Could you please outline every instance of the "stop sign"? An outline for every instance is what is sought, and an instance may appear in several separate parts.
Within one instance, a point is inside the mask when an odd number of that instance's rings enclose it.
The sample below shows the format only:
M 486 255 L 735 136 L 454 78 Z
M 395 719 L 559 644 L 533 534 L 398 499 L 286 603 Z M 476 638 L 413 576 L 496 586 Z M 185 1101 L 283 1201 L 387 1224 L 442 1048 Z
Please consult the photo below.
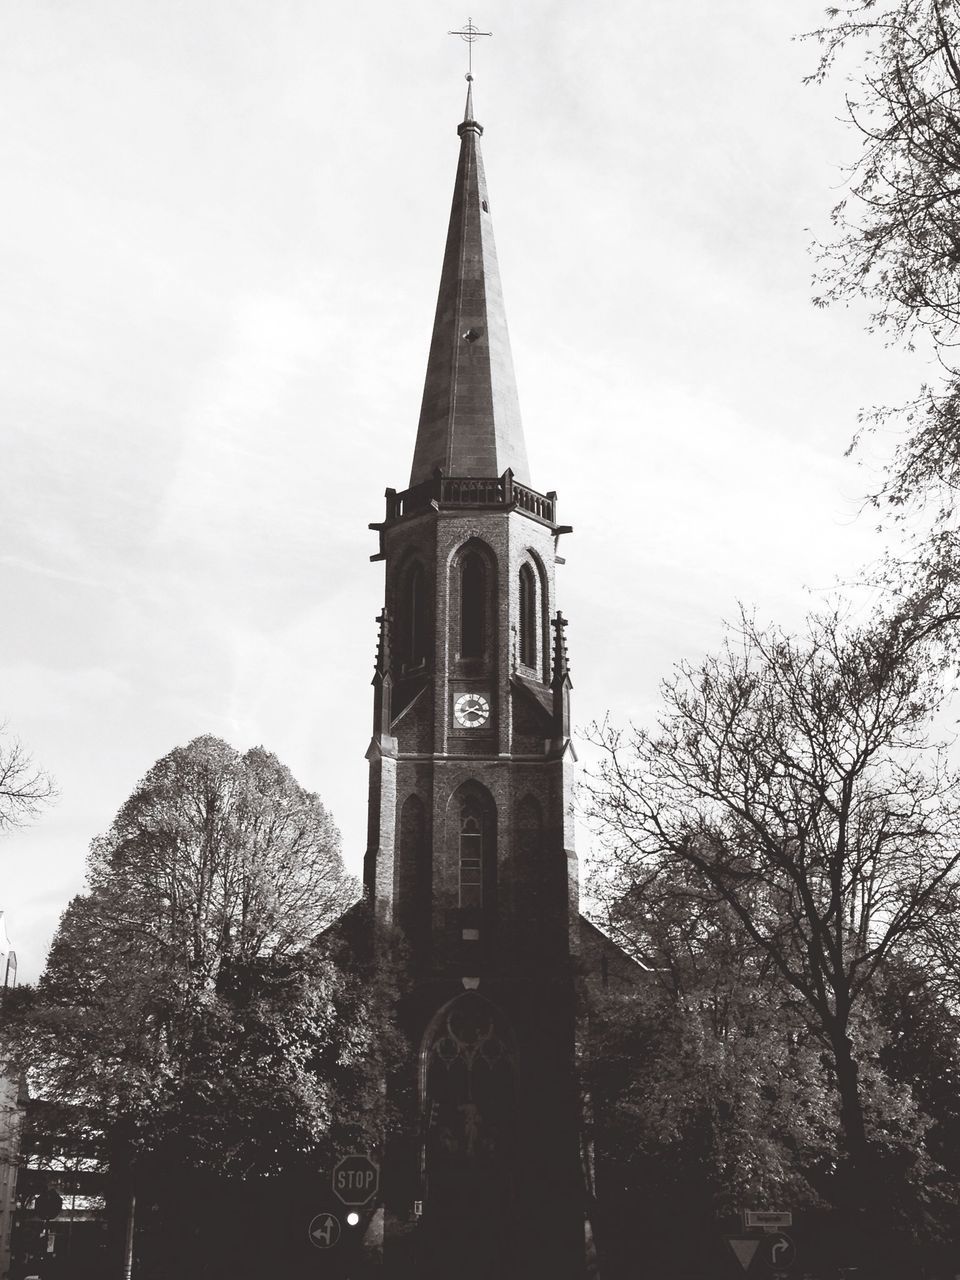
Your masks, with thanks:
M 368 1203 L 377 1193 L 379 1185 L 379 1165 L 367 1156 L 362 1154 L 351 1154 L 342 1158 L 334 1168 L 332 1182 L 333 1191 L 345 1206 L 360 1207 Z

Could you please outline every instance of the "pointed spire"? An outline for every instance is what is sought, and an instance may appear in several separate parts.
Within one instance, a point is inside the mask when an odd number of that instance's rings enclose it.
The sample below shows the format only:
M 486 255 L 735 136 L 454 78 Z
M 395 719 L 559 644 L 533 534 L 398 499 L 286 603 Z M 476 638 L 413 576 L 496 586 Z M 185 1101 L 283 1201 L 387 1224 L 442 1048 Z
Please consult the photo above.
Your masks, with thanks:
M 473 78 L 471 74 L 467 74 L 468 88 L 465 106 L 464 119 L 461 126 L 458 130 L 458 134 L 462 137 L 463 125 L 471 124 L 476 125 L 482 135 L 482 126 L 478 125 L 474 118 L 473 112 L 472 93 L 472 84 Z
M 458 127 L 461 146 L 410 484 L 429 480 L 438 468 L 450 476 L 494 477 L 509 469 L 522 484 L 530 482 L 479 139 L 484 129 L 474 118 L 472 76 L 468 76 L 464 121 Z

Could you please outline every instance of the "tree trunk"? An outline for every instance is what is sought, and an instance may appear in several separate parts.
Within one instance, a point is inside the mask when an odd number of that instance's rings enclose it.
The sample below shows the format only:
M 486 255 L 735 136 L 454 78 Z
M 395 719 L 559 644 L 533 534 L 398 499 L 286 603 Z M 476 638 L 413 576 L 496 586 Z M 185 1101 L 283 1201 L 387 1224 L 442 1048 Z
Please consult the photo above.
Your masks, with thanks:
M 136 1195 L 131 1187 L 126 1200 L 126 1214 L 121 1271 L 121 1280 L 131 1280 L 133 1268 L 135 1223 L 136 1217 Z
M 135 1203 L 133 1167 L 129 1145 L 121 1139 L 116 1138 L 110 1145 L 108 1178 L 106 1187 L 107 1245 L 108 1254 L 107 1267 L 107 1277 L 117 1280 L 131 1280 L 133 1266 L 135 1215 Z
M 855 1211 L 866 1209 L 871 1200 L 871 1157 L 866 1131 L 860 1092 L 858 1066 L 853 1054 L 853 1046 L 848 1035 L 841 1033 L 832 1037 L 834 1058 L 839 1098 L 842 1136 L 847 1158 L 847 1169 L 840 1188 L 845 1208 Z

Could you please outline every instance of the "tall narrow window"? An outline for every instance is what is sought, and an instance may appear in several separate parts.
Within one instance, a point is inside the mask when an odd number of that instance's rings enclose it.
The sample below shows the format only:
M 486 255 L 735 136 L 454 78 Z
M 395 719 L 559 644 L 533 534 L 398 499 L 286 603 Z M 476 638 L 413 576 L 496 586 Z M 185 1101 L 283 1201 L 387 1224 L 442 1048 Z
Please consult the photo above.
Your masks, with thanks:
M 522 564 L 519 573 L 519 656 L 521 664 L 535 669 L 537 660 L 537 648 L 536 625 L 537 616 L 536 583 L 532 567 L 528 564 Z
M 485 642 L 485 569 L 481 557 L 475 553 L 469 553 L 462 560 L 460 580 L 461 630 L 460 657 L 465 658 L 483 658 Z
M 430 645 L 429 610 L 426 573 L 422 564 L 415 560 L 405 569 L 401 581 L 397 601 L 396 625 L 393 634 L 396 656 L 399 661 L 401 670 L 410 671 L 422 667 L 428 658 Z
M 483 876 L 482 833 L 479 818 L 473 815 L 468 815 L 463 819 L 460 834 L 460 907 L 479 907 L 483 905 Z
M 408 584 L 407 619 L 408 632 L 407 639 L 409 657 L 411 666 L 420 666 L 426 658 L 426 624 L 427 620 L 426 601 L 426 588 L 424 571 L 421 563 L 415 563 L 411 571 Z

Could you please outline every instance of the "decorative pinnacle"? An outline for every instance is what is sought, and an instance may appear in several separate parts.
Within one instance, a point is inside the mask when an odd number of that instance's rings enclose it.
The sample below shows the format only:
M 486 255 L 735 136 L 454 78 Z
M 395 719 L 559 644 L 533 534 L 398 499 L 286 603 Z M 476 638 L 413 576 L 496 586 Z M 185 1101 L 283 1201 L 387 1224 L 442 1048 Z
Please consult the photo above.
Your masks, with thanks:
M 557 687 L 570 680 L 570 671 L 565 630 L 569 620 L 564 618 L 562 612 L 558 611 L 552 623 L 555 632 L 553 662 L 553 686 Z
M 392 658 L 390 646 L 390 616 L 384 608 L 376 619 L 379 625 L 379 631 L 375 670 L 376 676 L 383 678 L 389 674 L 392 666 Z

